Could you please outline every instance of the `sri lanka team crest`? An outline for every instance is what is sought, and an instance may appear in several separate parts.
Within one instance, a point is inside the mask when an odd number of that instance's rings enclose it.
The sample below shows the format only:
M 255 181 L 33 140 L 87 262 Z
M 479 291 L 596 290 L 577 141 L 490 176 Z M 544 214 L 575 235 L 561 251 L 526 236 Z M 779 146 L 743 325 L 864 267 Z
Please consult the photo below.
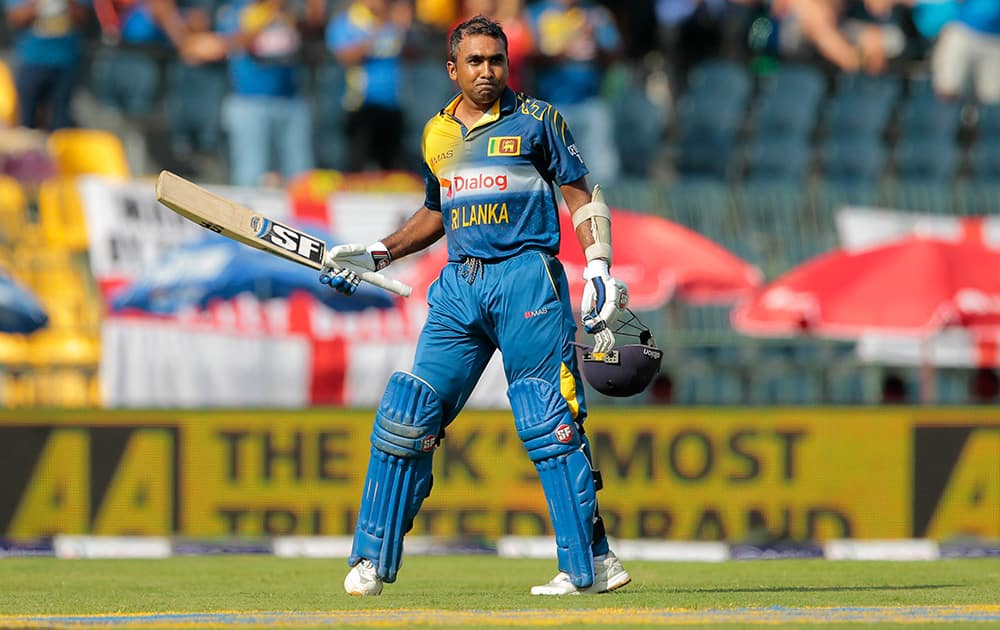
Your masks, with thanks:
M 521 136 L 506 136 L 502 137 L 490 137 L 488 144 L 487 156 L 515 156 L 520 155 L 521 141 Z

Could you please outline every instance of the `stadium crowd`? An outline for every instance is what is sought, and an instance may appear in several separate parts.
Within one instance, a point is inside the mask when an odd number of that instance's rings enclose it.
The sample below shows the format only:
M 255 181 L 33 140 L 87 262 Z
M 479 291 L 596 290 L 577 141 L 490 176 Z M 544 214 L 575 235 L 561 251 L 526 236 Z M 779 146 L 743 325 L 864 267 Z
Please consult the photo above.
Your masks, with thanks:
M 596 182 L 604 184 L 613 203 L 654 212 L 696 228 L 761 267 L 770 278 L 836 243 L 831 208 L 847 203 L 956 214 L 996 213 L 1000 175 L 1000 3 L 993 0 L 527 0 L 5 0 L 6 18 L 0 31 L 0 125 L 49 131 L 71 126 L 110 130 L 122 140 L 130 174 L 146 176 L 164 167 L 205 182 L 281 186 L 313 168 L 352 172 L 420 169 L 419 144 L 423 124 L 456 90 L 442 70 L 444 33 L 466 16 L 482 13 L 501 21 L 510 36 L 511 85 L 555 104 L 571 124 Z M 748 355 L 722 311 L 679 305 L 658 316 L 659 336 L 691 342 L 666 359 L 686 366 L 661 398 L 700 403 L 855 401 L 878 399 L 882 374 L 860 384 L 857 366 L 837 344 L 759 346 Z M 26 180 L 41 180 L 51 168 L 42 159 L 4 159 L 4 170 Z M 766 373 L 768 363 L 782 366 L 769 373 L 795 393 L 748 394 L 748 381 Z M 850 378 L 815 385 L 813 368 L 843 360 Z M 964 384 L 951 387 L 953 401 L 969 400 Z
M 513 86 L 554 103 L 573 124 L 596 180 L 656 176 L 672 165 L 660 149 L 681 118 L 679 110 L 693 68 L 704 60 L 728 59 L 749 69 L 755 83 L 788 62 L 805 62 L 819 69 L 830 86 L 837 74 L 914 76 L 933 66 L 937 92 L 954 98 L 968 72 L 974 74 L 980 102 L 1000 101 L 1000 56 L 994 51 L 998 18 L 969 9 L 972 21 L 957 14 L 966 1 L 924 3 L 919 0 L 657 0 L 601 3 L 577 0 L 351 0 L 6 0 L 5 30 L 0 33 L 0 47 L 12 67 L 19 111 L 16 122 L 25 127 L 110 126 L 80 100 L 87 96 L 125 116 L 147 143 L 133 147 L 156 165 L 191 162 L 193 153 L 216 158 L 227 170 L 204 174 L 243 185 L 259 184 L 266 175 L 288 178 L 316 166 L 351 171 L 418 167 L 416 144 L 424 118 L 455 90 L 440 75 L 442 34 L 464 16 L 483 12 L 503 22 L 509 34 Z M 943 28 L 939 58 L 931 54 Z M 974 44 L 993 54 L 969 51 Z M 625 127 L 642 127 L 629 135 Z

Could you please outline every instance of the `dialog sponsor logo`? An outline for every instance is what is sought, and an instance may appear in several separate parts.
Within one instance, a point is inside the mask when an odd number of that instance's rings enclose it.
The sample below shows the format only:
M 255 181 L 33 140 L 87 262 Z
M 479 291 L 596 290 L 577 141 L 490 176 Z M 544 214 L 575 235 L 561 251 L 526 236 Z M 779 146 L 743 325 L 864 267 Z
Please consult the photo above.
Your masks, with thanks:
M 448 189 L 447 196 L 452 197 L 459 193 L 467 191 L 497 191 L 502 192 L 507 190 L 508 186 L 508 176 L 503 174 L 493 175 L 480 173 L 472 176 L 466 176 L 458 175 L 449 180 L 443 180 Z

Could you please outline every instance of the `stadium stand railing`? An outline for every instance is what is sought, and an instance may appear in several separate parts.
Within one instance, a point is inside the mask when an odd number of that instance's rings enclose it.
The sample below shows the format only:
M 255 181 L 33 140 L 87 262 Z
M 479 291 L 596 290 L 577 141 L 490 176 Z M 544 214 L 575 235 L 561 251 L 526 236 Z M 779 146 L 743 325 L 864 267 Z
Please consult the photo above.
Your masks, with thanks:
M 839 74 L 828 77 L 810 66 L 783 64 L 770 76 L 755 74 L 749 66 L 725 60 L 714 60 L 695 66 L 682 93 L 674 95 L 670 109 L 646 97 L 642 73 L 628 67 L 615 69 L 613 103 L 625 175 L 618 182 L 601 182 L 612 205 L 656 214 L 695 229 L 759 267 L 770 280 L 804 260 L 837 246 L 833 214 L 843 205 L 865 205 L 936 213 L 997 214 L 1000 200 L 1000 107 L 937 101 L 927 81 L 894 74 L 879 77 Z M 651 317 L 677 383 L 677 403 L 703 404 L 876 403 L 880 368 L 859 365 L 849 345 L 806 339 L 785 340 L 779 352 L 769 343 L 737 335 L 728 324 L 728 308 L 672 303 Z M 89 137 L 79 148 L 67 148 L 55 133 L 50 143 L 60 175 L 101 172 L 125 176 L 153 172 L 162 166 L 192 165 L 182 157 L 187 150 L 210 154 L 213 143 L 225 143 L 215 112 L 225 92 L 221 67 L 194 70 L 153 51 L 128 52 L 91 41 L 84 97 L 114 110 L 151 141 L 137 144 L 128 134 L 100 131 L 113 121 L 83 108 L 94 128 L 70 133 Z M 61 183 L 51 182 L 17 202 L 18 192 L 0 182 L 0 240 L 7 244 L 22 229 L 61 252 L 85 252 L 86 236 L 78 206 L 57 194 Z M 307 54 L 308 93 L 314 108 L 317 165 L 334 169 L 343 166 L 345 149 L 342 136 L 344 73 L 321 48 Z M 422 122 L 454 89 L 438 64 L 410 65 L 404 90 L 409 119 L 406 152 L 414 159 Z M 78 343 L 88 361 L 62 361 L 80 374 L 63 402 L 94 403 L 93 345 Z M 94 342 L 100 306 L 81 301 L 72 329 Z M 122 76 L 115 67 L 146 67 L 142 89 L 120 96 Z M 940 374 L 939 401 L 965 401 L 957 385 L 964 372 Z M 53 377 L 46 384 L 15 398 L 23 402 L 43 399 Z M 13 358 L 0 360 L 22 378 L 33 366 Z M 157 154 L 134 156 L 160 137 L 168 139 Z M 179 94 L 176 86 L 204 79 L 204 87 Z M 225 173 L 222 147 L 209 168 Z M 0 355 L 17 357 L 16 343 L 0 350 Z M 12 247 L 4 255 L 21 267 Z M 74 317 L 56 313 L 65 324 Z M 78 255 L 72 264 L 84 268 Z

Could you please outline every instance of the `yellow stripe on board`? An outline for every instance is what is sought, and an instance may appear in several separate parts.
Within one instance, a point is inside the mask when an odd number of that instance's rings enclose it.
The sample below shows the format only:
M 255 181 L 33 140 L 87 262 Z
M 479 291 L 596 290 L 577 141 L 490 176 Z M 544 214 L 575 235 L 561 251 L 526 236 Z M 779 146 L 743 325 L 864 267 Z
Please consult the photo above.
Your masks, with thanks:
M 969 623 L 1000 622 L 1000 605 L 969 606 L 833 607 L 779 607 L 724 609 L 686 609 L 680 608 L 632 609 L 608 608 L 580 610 L 539 610 L 455 611 L 420 609 L 289 612 L 134 613 L 99 615 L 0 615 L 0 626 L 20 628 L 75 628 L 148 627 L 178 628 L 187 627 L 303 627 L 373 626 L 384 627 L 409 627 L 417 624 L 545 627 L 560 626 L 570 623 L 604 623 L 610 620 L 619 625 L 763 624 L 789 623 L 810 624 L 845 623 Z

